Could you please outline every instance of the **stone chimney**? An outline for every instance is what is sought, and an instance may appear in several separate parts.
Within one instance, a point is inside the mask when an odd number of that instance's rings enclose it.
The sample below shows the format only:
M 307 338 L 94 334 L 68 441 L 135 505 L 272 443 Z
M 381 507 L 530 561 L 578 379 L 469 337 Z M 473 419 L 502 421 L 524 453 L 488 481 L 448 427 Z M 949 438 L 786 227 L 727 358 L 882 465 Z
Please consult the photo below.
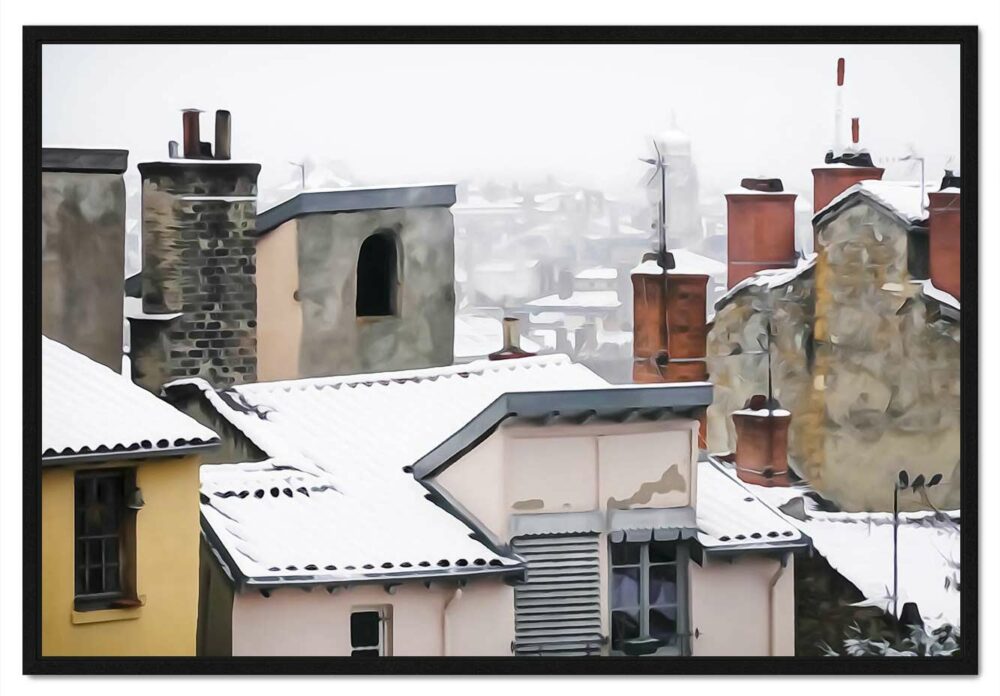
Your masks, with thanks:
M 725 194 L 727 202 L 728 228 L 728 264 L 727 285 L 731 288 L 742 280 L 762 270 L 776 268 L 793 268 L 797 262 L 795 246 L 795 193 L 785 193 L 780 179 L 745 178 L 741 182 L 740 188 Z
M 961 300 L 961 198 L 960 179 L 948 170 L 941 185 L 941 190 L 929 193 L 929 229 L 930 279 L 934 286 Z
M 123 174 L 127 167 L 128 152 L 124 150 L 61 148 L 42 148 L 42 333 L 119 373 L 122 369 L 126 198 Z
M 144 256 L 142 276 L 142 315 L 131 319 L 133 380 L 154 392 L 171 379 L 202 377 L 218 388 L 257 380 L 255 231 L 257 182 L 260 164 L 211 159 L 211 145 L 198 140 L 198 111 L 184 110 L 184 158 L 139 164 L 142 181 L 142 242 Z M 228 118 L 224 117 L 216 133 L 227 136 Z M 228 157 L 228 142 L 216 150 Z
M 776 402 L 763 395 L 756 395 L 749 400 L 743 409 L 733 412 L 732 417 L 736 432 L 737 443 L 734 461 L 738 477 L 748 483 L 770 487 L 789 485 L 787 445 L 791 414 Z
M 499 351 L 489 354 L 488 359 L 492 361 L 501 360 L 515 359 L 533 356 L 535 354 L 523 350 L 520 346 L 520 324 L 518 319 L 513 317 L 504 317 L 502 321 L 503 337 L 503 346 Z

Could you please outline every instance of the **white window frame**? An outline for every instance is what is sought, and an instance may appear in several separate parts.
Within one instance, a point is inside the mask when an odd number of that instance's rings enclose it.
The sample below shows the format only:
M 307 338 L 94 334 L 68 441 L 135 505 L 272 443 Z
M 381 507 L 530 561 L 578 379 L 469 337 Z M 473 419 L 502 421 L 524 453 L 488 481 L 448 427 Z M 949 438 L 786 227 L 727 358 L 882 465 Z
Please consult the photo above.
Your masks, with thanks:
M 392 656 L 392 650 L 392 605 L 363 605 L 352 607 L 349 618 L 348 627 L 351 656 L 355 656 L 353 651 L 360 650 L 378 649 L 378 656 Z M 377 613 L 379 618 L 378 637 L 378 645 L 355 646 L 351 632 L 351 619 L 355 613 Z

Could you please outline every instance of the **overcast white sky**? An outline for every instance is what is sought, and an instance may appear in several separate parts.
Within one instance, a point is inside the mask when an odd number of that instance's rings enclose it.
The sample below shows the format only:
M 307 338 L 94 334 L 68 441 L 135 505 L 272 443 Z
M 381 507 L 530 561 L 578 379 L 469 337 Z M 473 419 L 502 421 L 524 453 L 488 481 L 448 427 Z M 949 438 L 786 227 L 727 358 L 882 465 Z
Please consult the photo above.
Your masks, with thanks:
M 181 107 L 228 108 L 233 114 L 233 157 L 262 162 L 261 186 L 267 188 L 297 175 L 287 161 L 307 157 L 345 160 L 366 183 L 456 180 L 464 177 L 525 178 L 548 175 L 623 192 L 640 180 L 649 135 L 668 126 L 672 109 L 691 139 L 704 190 L 721 190 L 737 185 L 741 176 L 782 176 L 788 188 L 811 191 L 810 168 L 819 164 L 832 141 L 835 63 L 838 55 L 847 58 L 846 117 L 861 116 L 862 141 L 876 157 L 905 155 L 909 144 L 928 158 L 928 179 L 936 179 L 947 157 L 959 154 L 959 51 L 957 46 L 564 46 L 319 46 L 45 46 L 43 57 L 43 136 L 45 145 L 112 146 L 130 150 L 130 176 L 138 162 L 166 157 L 168 139 L 181 140 Z M 212 140 L 212 113 L 202 115 L 203 140 Z M 898 166 L 888 176 L 906 175 Z

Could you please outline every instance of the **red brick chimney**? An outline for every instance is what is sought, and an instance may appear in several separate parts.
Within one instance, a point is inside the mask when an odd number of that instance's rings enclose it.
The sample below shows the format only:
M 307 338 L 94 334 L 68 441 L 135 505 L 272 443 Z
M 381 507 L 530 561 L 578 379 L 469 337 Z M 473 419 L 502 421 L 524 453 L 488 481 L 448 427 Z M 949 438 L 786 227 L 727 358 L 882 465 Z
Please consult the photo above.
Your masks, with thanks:
M 632 272 L 633 294 L 633 381 L 638 383 L 703 381 L 708 377 L 705 360 L 707 332 L 706 319 L 707 275 L 684 272 L 683 268 L 670 269 L 665 279 L 662 269 L 654 258 L 648 258 Z
M 956 179 L 948 172 L 942 185 L 942 190 L 929 193 L 929 232 L 930 278 L 935 287 L 948 293 L 960 300 L 961 284 L 960 262 L 961 258 L 961 215 L 960 210 L 961 196 L 960 187 L 948 184 Z
M 732 417 L 736 432 L 737 442 L 734 462 L 738 477 L 748 483 L 769 487 L 788 486 L 790 482 L 788 469 L 787 442 L 791 414 L 763 395 L 756 395 L 749 400 L 744 408 L 733 413 Z
M 784 192 L 781 179 L 742 179 L 741 188 L 726 194 L 728 217 L 728 287 L 732 287 L 744 279 L 759 271 L 774 268 L 793 268 L 797 262 L 795 247 L 795 215 L 794 202 L 797 194 Z

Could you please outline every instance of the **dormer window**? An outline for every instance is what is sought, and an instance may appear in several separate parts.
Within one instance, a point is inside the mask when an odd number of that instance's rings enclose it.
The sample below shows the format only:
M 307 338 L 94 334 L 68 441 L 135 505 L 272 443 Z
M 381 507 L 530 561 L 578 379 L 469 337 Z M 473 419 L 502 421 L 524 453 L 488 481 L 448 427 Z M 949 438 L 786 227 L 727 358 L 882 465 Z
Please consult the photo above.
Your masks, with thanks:
M 356 316 L 363 317 L 393 316 L 397 314 L 398 267 L 396 234 L 384 229 L 368 237 L 362 244 L 359 254 L 357 269 Z

